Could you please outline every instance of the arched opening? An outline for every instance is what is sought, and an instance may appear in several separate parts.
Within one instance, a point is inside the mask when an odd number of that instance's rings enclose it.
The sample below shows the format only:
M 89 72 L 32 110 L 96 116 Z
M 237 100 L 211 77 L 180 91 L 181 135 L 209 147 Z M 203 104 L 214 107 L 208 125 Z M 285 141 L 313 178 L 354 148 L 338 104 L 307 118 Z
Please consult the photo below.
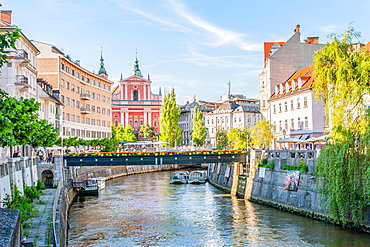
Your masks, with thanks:
M 133 92 L 133 99 L 134 101 L 138 101 L 138 91 L 136 90 L 134 91 Z
M 53 188 L 54 182 L 54 176 L 52 171 L 48 170 L 44 170 L 41 175 L 42 179 L 44 182 L 46 188 Z

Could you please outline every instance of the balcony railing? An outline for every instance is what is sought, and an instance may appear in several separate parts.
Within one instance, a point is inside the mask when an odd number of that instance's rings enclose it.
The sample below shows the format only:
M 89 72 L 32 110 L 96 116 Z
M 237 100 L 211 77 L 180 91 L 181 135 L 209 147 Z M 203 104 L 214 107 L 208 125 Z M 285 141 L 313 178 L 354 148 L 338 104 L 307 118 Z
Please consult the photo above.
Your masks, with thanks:
M 90 114 L 90 108 L 80 108 L 80 113 L 83 114 Z
M 16 75 L 16 80 L 15 84 L 18 85 L 23 85 L 28 84 L 28 78 L 26 76 L 22 75 Z
M 81 93 L 80 96 L 81 99 L 90 100 L 91 99 L 90 94 L 85 93 Z

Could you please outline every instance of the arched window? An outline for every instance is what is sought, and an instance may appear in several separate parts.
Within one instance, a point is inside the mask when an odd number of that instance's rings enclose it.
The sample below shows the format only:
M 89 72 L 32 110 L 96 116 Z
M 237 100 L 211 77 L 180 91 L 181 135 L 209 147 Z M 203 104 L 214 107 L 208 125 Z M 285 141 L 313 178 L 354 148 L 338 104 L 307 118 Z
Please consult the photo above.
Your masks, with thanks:
M 134 101 L 138 101 L 138 92 L 136 89 L 133 93 L 133 99 Z

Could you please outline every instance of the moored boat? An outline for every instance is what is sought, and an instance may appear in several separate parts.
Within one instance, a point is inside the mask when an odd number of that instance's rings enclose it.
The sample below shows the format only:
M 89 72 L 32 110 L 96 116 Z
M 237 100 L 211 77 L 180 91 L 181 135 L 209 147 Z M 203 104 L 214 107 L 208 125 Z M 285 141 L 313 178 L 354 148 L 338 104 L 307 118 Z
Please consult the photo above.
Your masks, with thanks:
M 195 171 L 191 171 L 189 175 L 189 178 L 188 183 L 205 183 L 207 180 L 207 172 L 205 171 L 197 170 Z
M 188 182 L 189 174 L 189 172 L 185 171 L 176 171 L 172 173 L 171 172 L 170 179 L 170 183 L 173 184 L 184 184 Z

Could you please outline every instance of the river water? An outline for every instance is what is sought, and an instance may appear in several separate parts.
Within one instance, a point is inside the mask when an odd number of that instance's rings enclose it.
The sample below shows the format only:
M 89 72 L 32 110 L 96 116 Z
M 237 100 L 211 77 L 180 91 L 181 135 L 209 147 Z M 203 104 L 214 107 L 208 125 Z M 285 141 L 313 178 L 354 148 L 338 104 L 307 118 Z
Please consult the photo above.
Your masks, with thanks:
M 70 209 L 68 245 L 73 246 L 370 246 L 370 235 L 340 228 L 329 224 L 284 212 L 271 208 L 256 204 L 231 196 L 207 183 L 199 185 L 191 184 L 169 184 L 169 177 L 171 172 L 158 172 L 127 176 L 114 179 L 106 182 L 106 187 L 99 196 L 82 197 L 77 199 Z

